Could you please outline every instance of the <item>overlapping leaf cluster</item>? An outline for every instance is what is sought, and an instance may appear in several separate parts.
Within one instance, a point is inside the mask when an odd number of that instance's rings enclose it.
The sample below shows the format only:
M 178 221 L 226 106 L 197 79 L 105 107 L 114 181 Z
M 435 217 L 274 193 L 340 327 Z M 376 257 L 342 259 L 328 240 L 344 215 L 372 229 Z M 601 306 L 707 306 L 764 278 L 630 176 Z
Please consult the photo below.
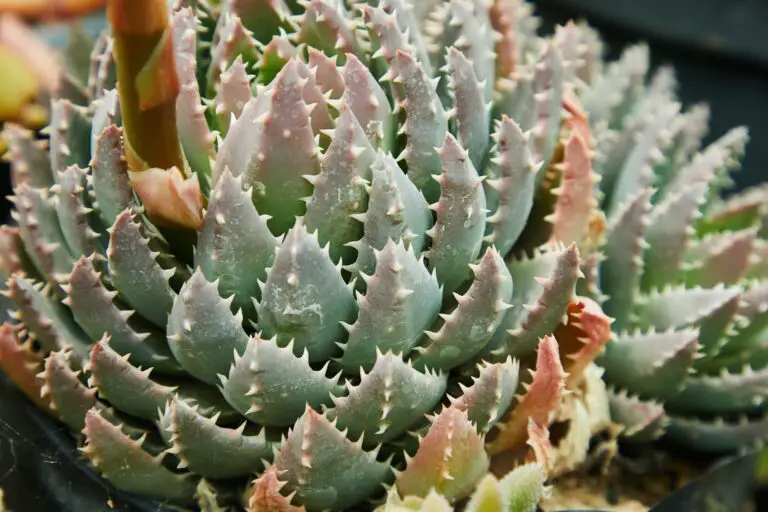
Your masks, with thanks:
M 0 362 L 5 373 L 31 398 L 73 430 L 88 461 L 115 486 L 128 491 L 214 511 L 217 503 L 258 510 L 343 510 L 386 499 L 385 486 L 394 490 L 386 507 L 450 506 L 460 500 L 534 504 L 543 481 L 532 473 L 566 471 L 586 453 L 590 436 L 603 417 L 592 362 L 610 336 L 610 322 L 594 301 L 576 294 L 594 282 L 582 279 L 581 259 L 594 258 L 604 233 L 593 168 L 596 139 L 582 109 L 604 87 L 599 41 L 588 27 L 569 24 L 547 38 L 538 37 L 529 6 L 517 0 L 375 1 L 355 3 L 338 1 L 231 0 L 215 3 L 177 0 L 169 3 L 174 68 L 181 86 L 174 105 L 185 168 L 130 171 L 125 156 L 138 157 L 126 143 L 109 33 L 93 43 L 90 71 L 54 101 L 45 145 L 14 125 L 7 128 L 14 182 L 15 226 L 1 228 L 2 266 L 14 321 L 0 327 Z M 522 479 L 484 480 L 492 455 L 540 464 L 510 474 Z M 154 57 L 136 87 L 160 83 L 167 72 Z M 571 458 L 560 457 L 547 432 L 556 420 L 571 427 L 559 442 Z
M 645 441 L 666 431 L 670 437 L 693 448 L 716 452 L 731 451 L 764 439 L 768 434 L 768 349 L 768 281 L 766 228 L 768 196 L 764 188 L 750 189 L 723 199 L 749 138 L 746 128 L 736 127 L 704 147 L 702 141 L 707 134 L 708 108 L 702 104 L 683 109 L 677 99 L 673 69 L 661 68 L 648 79 L 648 50 L 644 45 L 627 48 L 620 60 L 606 67 L 582 98 L 599 142 L 595 169 L 601 176 L 599 196 L 610 225 L 601 256 L 595 255 L 590 263 L 594 295 L 614 321 L 615 338 L 601 359 L 608 384 L 613 388 L 611 409 L 614 419 L 626 424 L 625 437 Z

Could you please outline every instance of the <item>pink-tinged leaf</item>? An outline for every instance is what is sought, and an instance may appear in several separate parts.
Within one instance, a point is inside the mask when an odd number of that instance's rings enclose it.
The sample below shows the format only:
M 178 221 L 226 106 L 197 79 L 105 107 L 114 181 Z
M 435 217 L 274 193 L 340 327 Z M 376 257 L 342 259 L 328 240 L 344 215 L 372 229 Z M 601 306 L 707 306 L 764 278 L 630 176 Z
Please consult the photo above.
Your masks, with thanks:
M 527 443 L 530 448 L 525 458 L 526 463 L 537 463 L 548 473 L 553 469 L 555 456 L 555 450 L 550 440 L 550 434 L 547 428 L 538 424 L 531 418 L 528 422 L 528 426 L 527 430 L 528 438 Z
M 623 426 L 622 438 L 632 441 L 644 442 L 656 439 L 664 432 L 668 420 L 662 403 L 642 400 L 635 396 L 631 396 L 625 391 L 609 391 L 610 414 L 613 421 Z
M 24 245 L 18 228 L 4 225 L 0 227 L 0 277 L 6 279 L 14 273 L 19 272 L 30 274 L 34 268 L 25 252 Z
M 243 55 L 247 61 L 255 60 L 257 43 L 252 34 L 243 24 L 241 17 L 230 12 L 223 12 L 218 19 L 211 55 L 211 62 L 207 73 L 208 93 L 212 93 L 220 82 L 220 76 L 230 65 L 238 55 Z
M 330 93 L 331 99 L 340 99 L 345 90 L 345 83 L 342 74 L 342 69 L 337 66 L 337 58 L 327 56 L 316 48 L 308 47 L 308 65 L 314 75 L 317 85 L 324 94 Z
M 305 507 L 292 505 L 291 500 L 295 493 L 285 496 L 279 492 L 285 486 L 285 482 L 279 480 L 279 470 L 274 466 L 270 466 L 267 470 L 262 473 L 260 477 L 254 480 L 249 490 L 250 497 L 248 501 L 248 512 L 306 512 Z
M 183 149 L 193 171 L 208 176 L 210 173 L 211 159 L 215 158 L 214 137 L 211 132 L 204 114 L 206 109 L 202 104 L 196 72 L 197 68 L 197 21 L 191 8 L 186 8 L 174 13 L 171 21 L 173 33 L 173 44 L 175 56 L 176 73 L 180 86 L 176 102 L 177 125 Z
M 564 146 L 564 155 L 562 163 L 556 165 L 561 174 L 559 187 L 550 192 L 556 196 L 555 211 L 544 219 L 552 224 L 551 240 L 566 244 L 587 242 L 590 234 L 590 224 L 598 206 L 594 193 L 594 186 L 597 180 L 597 175 L 592 171 L 591 151 L 586 142 L 581 135 L 573 134 Z
M 292 59 L 283 68 L 270 86 L 261 90 L 245 107 L 240 117 L 230 128 L 226 139 L 220 147 L 213 173 L 214 188 L 227 167 L 234 177 L 242 175 L 244 189 L 253 188 L 252 201 L 261 215 L 271 215 L 268 225 L 276 235 L 285 233 L 294 225 L 296 217 L 304 214 L 306 207 L 304 200 L 312 193 L 312 186 L 305 176 L 318 174 L 320 167 L 317 147 L 311 124 L 311 109 L 305 100 L 304 91 L 307 81 L 301 75 L 299 59 Z
M 524 446 L 528 438 L 528 422 L 531 418 L 539 427 L 548 427 L 554 418 L 564 393 L 567 375 L 562 366 L 556 339 L 551 336 L 546 336 L 540 340 L 535 371 L 531 369 L 532 383 L 523 385 L 526 389 L 525 394 L 519 398 L 517 404 L 506 419 L 497 425 L 499 430 L 498 435 L 488 446 L 489 453 L 496 454 L 506 451 L 518 449 Z
M 495 49 L 497 56 L 496 61 L 497 75 L 501 77 L 507 77 L 513 74 L 516 68 L 518 51 L 518 37 L 515 16 L 514 18 L 516 0 L 494 0 L 489 11 L 492 28 L 499 34 Z
M 43 355 L 33 350 L 31 340 L 21 343 L 21 326 L 5 323 L 0 326 L 0 367 L 5 375 L 31 400 L 41 409 L 49 411 L 50 399 L 42 396 L 42 382 L 36 377 L 43 369 Z
M 346 87 L 343 92 L 343 100 L 347 102 L 373 145 L 385 149 L 389 149 L 393 135 L 391 108 L 389 100 L 381 86 L 371 73 L 370 69 L 352 54 L 347 54 L 347 60 L 342 71 L 342 77 L 345 84 L 354 84 L 354 86 Z
M 559 346 L 561 358 L 565 370 L 568 374 L 567 383 L 568 388 L 574 389 L 582 379 L 584 370 L 592 363 L 612 337 L 611 327 L 612 319 L 605 315 L 599 305 L 593 300 L 586 297 L 578 297 L 577 301 L 569 303 L 567 323 L 561 323 L 553 332 Z
M 198 179 L 194 176 L 184 179 L 178 169 L 174 168 L 167 170 L 153 168 L 146 171 L 136 172 L 129 172 L 131 184 L 140 199 L 149 218 L 154 224 L 175 227 L 181 227 L 198 230 L 202 227 L 202 195 Z
M 247 73 L 242 57 L 238 56 L 230 67 L 221 74 L 221 80 L 217 88 L 216 96 L 213 103 L 215 114 L 219 117 L 219 121 L 225 131 L 228 130 L 231 116 L 238 118 L 241 114 L 244 107 L 253 98 L 250 83 L 252 77 Z
M 708 239 L 702 240 L 698 246 L 700 259 L 693 262 L 694 268 L 687 273 L 686 280 L 689 285 L 697 285 L 709 288 L 721 283 L 728 285 L 736 285 L 744 276 L 748 268 L 758 233 L 757 229 L 749 229 L 739 232 L 725 233 L 714 240 Z
M 296 69 L 301 79 L 306 81 L 303 90 L 303 97 L 307 105 L 312 105 L 312 110 L 310 114 L 311 124 L 314 135 L 322 134 L 322 130 L 333 129 L 334 123 L 331 117 L 326 100 L 317 84 L 313 73 L 301 59 L 295 59 L 291 62 L 296 62 Z M 322 146 L 327 147 L 329 140 L 326 140 Z M 323 134 L 321 140 L 328 137 Z
M 450 501 L 455 501 L 470 495 L 479 481 L 486 473 L 489 467 L 489 460 L 483 446 L 483 437 L 480 436 L 464 411 L 449 407 L 442 410 L 433 421 L 428 433 L 420 440 L 418 451 L 408 462 L 405 470 L 399 473 L 395 484 L 401 495 L 410 495 L 425 498 L 433 489 Z

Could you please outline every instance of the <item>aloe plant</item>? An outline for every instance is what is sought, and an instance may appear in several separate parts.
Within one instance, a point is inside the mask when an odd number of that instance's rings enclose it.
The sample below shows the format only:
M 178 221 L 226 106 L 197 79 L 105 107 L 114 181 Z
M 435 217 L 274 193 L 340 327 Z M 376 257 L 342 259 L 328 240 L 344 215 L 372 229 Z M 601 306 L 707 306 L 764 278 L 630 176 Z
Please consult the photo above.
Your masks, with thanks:
M 766 411 L 768 360 L 765 345 L 768 316 L 765 224 L 768 199 L 764 186 L 725 196 L 749 139 L 746 127 L 734 128 L 703 147 L 710 109 L 703 103 L 683 108 L 676 96 L 674 70 L 662 67 L 649 78 L 648 48 L 642 45 L 628 48 L 617 62 L 605 68 L 582 101 L 598 136 L 596 171 L 602 176 L 597 191 L 610 226 L 603 246 L 588 264 L 592 294 L 612 318 L 615 335 L 600 361 L 611 389 L 612 418 L 625 425 L 625 440 L 646 441 L 662 435 L 696 450 L 726 452 L 747 447 L 768 437 Z
M 466 506 L 481 509 L 491 502 L 533 511 L 546 479 L 575 468 L 586 456 L 592 434 L 608 426 L 608 399 L 595 360 L 611 337 L 612 320 L 600 308 L 595 271 L 606 243 L 605 191 L 611 182 L 599 157 L 613 127 L 599 121 L 599 100 L 625 89 L 602 59 L 600 37 L 587 25 L 569 23 L 547 38 L 536 35 L 538 22 L 528 5 L 517 0 L 424 2 L 413 6 L 399 0 L 361 2 L 252 0 L 204 1 L 111 0 L 106 7 L 111 26 L 89 48 L 90 62 L 52 102 L 48 143 L 42 144 L 18 126 L 7 126 L 17 225 L 0 230 L 5 293 L 14 304 L 13 321 L 0 327 L 0 365 L 21 390 L 70 429 L 86 460 L 117 488 L 200 510 L 360 510 Z M 548 429 L 566 424 L 563 435 L 551 440 Z

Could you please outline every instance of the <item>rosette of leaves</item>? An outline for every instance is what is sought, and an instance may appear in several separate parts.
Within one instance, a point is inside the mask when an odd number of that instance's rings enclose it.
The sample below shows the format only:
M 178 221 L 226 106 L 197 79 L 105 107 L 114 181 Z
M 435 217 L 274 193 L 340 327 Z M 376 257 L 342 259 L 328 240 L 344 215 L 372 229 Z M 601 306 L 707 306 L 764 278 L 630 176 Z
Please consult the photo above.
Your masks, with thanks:
M 392 508 L 424 499 L 452 505 L 464 499 L 521 503 L 540 492 L 541 481 L 520 470 L 497 482 L 486 478 L 493 455 L 501 472 L 522 462 L 534 463 L 547 475 L 569 470 L 585 456 L 591 433 L 606 424 L 607 406 L 593 360 L 610 337 L 610 322 L 594 300 L 576 295 L 581 259 L 600 238 L 602 220 L 594 195 L 593 136 L 579 105 L 576 84 L 589 84 L 599 65 L 590 29 L 570 24 L 548 39 L 535 37 L 531 11 L 521 2 L 458 0 L 411 5 L 394 0 L 376 2 L 232 0 L 218 3 L 112 0 L 106 5 L 111 28 L 93 43 L 79 102 L 61 92 L 53 101 L 49 140 L 42 144 L 15 125 L 5 129 L 13 176 L 16 227 L 3 226 L 0 241 L 6 295 L 16 308 L 0 332 L 0 362 L 5 373 L 40 406 L 70 428 L 88 462 L 119 489 L 199 509 L 308 510 L 371 509 L 388 498 Z M 551 440 L 548 430 L 557 420 L 572 425 L 560 440 Z
M 709 110 L 703 103 L 683 109 L 677 98 L 674 70 L 662 67 L 648 80 L 648 52 L 645 46 L 634 46 L 603 71 L 582 99 L 598 138 L 596 170 L 601 176 L 598 193 L 610 227 L 600 254 L 591 257 L 593 295 L 614 320 L 615 337 L 600 360 L 612 391 L 611 410 L 615 420 L 625 424 L 624 438 L 640 441 L 652 439 L 666 432 L 671 439 L 697 450 L 724 452 L 746 447 L 768 436 L 768 331 L 768 282 L 766 220 L 768 193 L 764 188 L 751 189 L 724 197 L 749 138 L 746 128 L 736 127 L 704 147 L 702 141 L 707 133 Z

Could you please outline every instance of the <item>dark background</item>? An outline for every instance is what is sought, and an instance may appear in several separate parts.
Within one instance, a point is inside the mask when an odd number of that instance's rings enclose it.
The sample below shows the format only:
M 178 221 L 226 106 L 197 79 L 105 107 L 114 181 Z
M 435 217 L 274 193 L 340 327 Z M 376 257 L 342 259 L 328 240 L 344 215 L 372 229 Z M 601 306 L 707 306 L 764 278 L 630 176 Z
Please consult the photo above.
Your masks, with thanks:
M 643 41 L 649 43 L 652 66 L 673 65 L 679 83 L 678 94 L 684 106 L 705 101 L 711 107 L 710 131 L 706 141 L 712 141 L 734 126 L 747 125 L 751 137 L 741 171 L 735 177 L 739 189 L 766 181 L 765 165 L 768 161 L 768 3 L 764 0 L 535 0 L 536 11 L 543 19 L 542 31 L 550 31 L 555 23 L 563 24 L 570 19 L 585 19 L 602 33 L 609 59 L 616 59 L 627 45 Z

